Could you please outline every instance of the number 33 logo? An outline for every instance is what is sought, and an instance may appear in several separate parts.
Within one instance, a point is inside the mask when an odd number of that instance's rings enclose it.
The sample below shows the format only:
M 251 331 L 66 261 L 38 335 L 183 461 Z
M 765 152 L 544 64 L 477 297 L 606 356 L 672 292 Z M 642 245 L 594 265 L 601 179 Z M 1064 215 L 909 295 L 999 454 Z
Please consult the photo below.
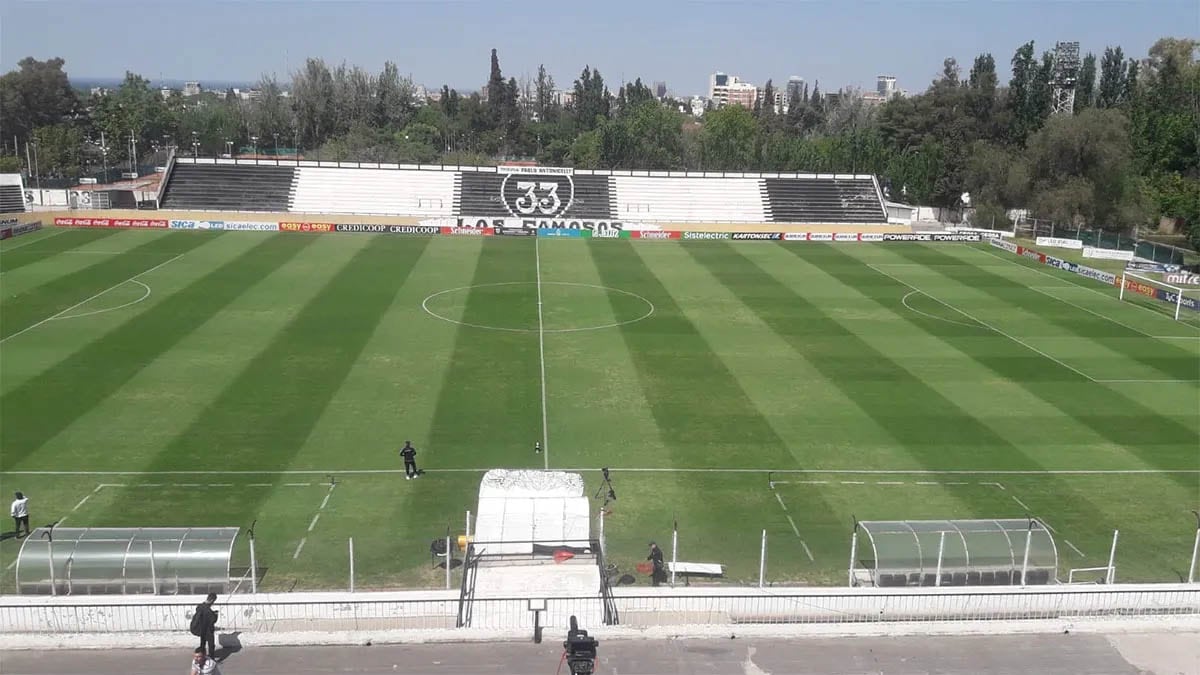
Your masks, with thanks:
M 536 211 L 546 215 L 552 215 L 557 213 L 562 204 L 558 191 L 559 185 L 555 182 L 518 181 L 516 185 L 518 191 L 523 194 L 516 200 L 514 206 L 517 211 L 524 215 L 531 215 Z

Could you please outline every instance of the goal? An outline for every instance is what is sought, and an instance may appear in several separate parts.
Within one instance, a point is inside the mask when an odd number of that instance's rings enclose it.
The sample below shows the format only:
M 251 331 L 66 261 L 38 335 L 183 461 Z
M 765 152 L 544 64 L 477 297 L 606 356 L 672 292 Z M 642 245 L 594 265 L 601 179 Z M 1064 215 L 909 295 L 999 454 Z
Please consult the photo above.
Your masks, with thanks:
M 1119 298 L 1123 301 L 1130 301 L 1159 310 L 1168 309 L 1173 319 L 1193 323 L 1200 321 L 1200 288 L 1184 288 L 1129 271 L 1124 271 L 1120 278 Z

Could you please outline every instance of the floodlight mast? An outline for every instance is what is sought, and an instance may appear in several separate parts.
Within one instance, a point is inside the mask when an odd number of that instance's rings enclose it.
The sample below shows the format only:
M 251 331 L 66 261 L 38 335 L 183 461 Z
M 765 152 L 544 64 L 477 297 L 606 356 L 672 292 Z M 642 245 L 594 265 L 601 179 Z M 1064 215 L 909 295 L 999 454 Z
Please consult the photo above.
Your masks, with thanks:
M 1073 114 L 1075 102 L 1076 85 L 1081 67 L 1081 62 L 1079 56 L 1079 42 L 1058 42 L 1055 47 L 1052 76 L 1052 114 Z

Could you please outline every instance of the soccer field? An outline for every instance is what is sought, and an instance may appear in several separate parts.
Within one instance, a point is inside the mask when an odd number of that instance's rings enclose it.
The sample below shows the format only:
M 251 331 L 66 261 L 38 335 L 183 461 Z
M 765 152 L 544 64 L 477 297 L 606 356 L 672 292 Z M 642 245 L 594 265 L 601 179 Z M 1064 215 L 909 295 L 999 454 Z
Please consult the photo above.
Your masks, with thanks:
M 348 584 L 347 538 L 354 537 L 359 588 L 437 586 L 443 573 L 430 567 L 429 540 L 460 531 L 488 468 L 579 469 L 594 494 L 602 465 L 610 467 L 617 498 L 605 525 L 610 559 L 630 573 L 653 538 L 669 552 L 672 523 L 678 521 L 680 560 L 726 563 L 730 581 L 757 580 L 761 530 L 769 534 L 767 576 L 772 582 L 845 583 L 852 519 L 1041 517 L 1056 533 L 1061 569 L 1105 565 L 1113 529 L 1121 529 L 1117 580 L 1177 580 L 1186 573 L 1200 498 L 1200 329 L 1144 306 L 1116 301 L 1114 290 L 977 245 L 703 242 L 76 230 L 52 229 L 5 242 L 0 254 L 0 488 L 30 495 L 33 526 L 64 519 L 65 526 L 256 526 L 258 557 L 269 590 L 343 588 Z M 412 439 L 426 476 L 405 482 L 397 448 Z M 0 542 L 1 592 L 12 592 L 16 539 Z

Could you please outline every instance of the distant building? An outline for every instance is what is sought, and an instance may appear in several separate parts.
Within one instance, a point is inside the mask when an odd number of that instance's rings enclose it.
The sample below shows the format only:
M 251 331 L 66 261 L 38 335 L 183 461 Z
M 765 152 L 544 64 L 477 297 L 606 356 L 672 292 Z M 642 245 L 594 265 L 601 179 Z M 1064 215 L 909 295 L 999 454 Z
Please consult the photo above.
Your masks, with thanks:
M 665 81 L 656 81 L 654 84 L 654 92 L 656 97 L 661 100 L 666 97 L 668 92 L 667 85 Z
M 710 87 L 709 96 L 715 107 L 722 107 L 726 105 L 738 105 L 748 108 L 752 108 L 758 99 L 758 88 L 753 84 L 740 81 L 738 77 L 719 72 L 710 75 Z
M 199 82 L 191 81 L 193 82 L 186 82 L 183 89 L 183 95 L 189 97 L 201 95 L 202 89 Z
M 569 107 L 574 103 L 574 92 L 571 90 L 559 90 L 554 92 L 553 99 L 554 103 L 564 108 Z
M 800 98 L 804 96 L 805 80 L 801 77 L 793 75 L 788 79 L 786 87 L 786 98 L 789 102 L 794 98 Z
M 884 102 L 897 96 L 898 92 L 896 85 L 896 77 L 888 75 L 879 75 L 877 78 L 877 86 L 876 93 Z
M 690 98 L 689 105 L 691 110 L 691 114 L 695 117 L 701 117 L 703 114 L 707 106 L 707 101 L 704 97 L 698 96 L 693 96 Z
M 100 97 L 106 96 L 110 93 L 109 89 L 102 87 L 92 87 L 90 90 L 90 95 Z
M 159 91 L 161 97 L 165 100 L 169 99 L 173 92 L 173 90 L 168 87 L 162 86 Z

